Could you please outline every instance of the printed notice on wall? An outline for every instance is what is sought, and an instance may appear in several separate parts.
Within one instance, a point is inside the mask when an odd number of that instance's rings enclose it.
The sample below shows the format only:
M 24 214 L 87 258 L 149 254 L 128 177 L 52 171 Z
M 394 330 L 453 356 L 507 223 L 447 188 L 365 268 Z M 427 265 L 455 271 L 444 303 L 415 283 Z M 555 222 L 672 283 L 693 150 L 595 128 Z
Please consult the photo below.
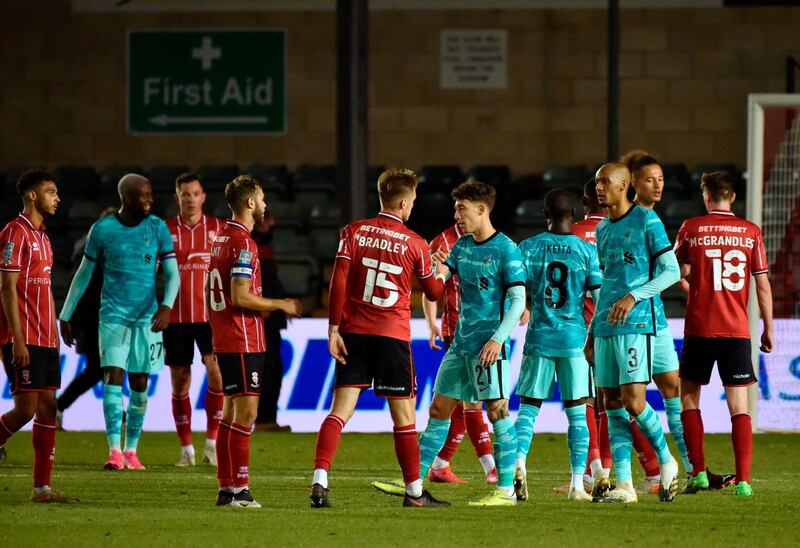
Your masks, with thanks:
M 507 87 L 507 31 L 482 29 L 466 30 L 450 30 L 441 31 L 440 87 L 446 89 L 481 89 L 490 88 L 503 89 Z

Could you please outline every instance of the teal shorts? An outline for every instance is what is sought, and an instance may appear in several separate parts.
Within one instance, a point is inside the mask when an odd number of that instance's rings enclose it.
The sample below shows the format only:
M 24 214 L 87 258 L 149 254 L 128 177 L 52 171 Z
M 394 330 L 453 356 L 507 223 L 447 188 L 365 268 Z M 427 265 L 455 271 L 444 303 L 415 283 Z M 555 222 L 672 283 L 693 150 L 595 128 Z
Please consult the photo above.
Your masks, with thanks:
M 101 322 L 99 326 L 99 348 L 102 367 L 118 367 L 130 373 L 156 373 L 164 367 L 164 356 L 162 332 L 153 333 L 149 326 L 135 326 L 131 327 Z
M 562 401 L 576 400 L 590 396 L 590 369 L 585 357 L 554 357 L 524 356 L 521 367 L 519 380 L 515 391 L 517 395 L 528 398 L 546 400 L 552 397 L 556 378 L 557 378 Z
M 608 337 L 596 337 L 594 343 L 594 354 L 597 386 L 604 388 L 617 388 L 621 385 L 635 383 L 651 383 L 652 376 L 653 336 L 648 334 L 627 334 Z
M 477 358 L 468 358 L 449 351 L 445 355 L 438 370 L 434 387 L 434 393 L 454 399 L 473 403 L 480 401 L 503 399 L 510 399 L 510 364 L 508 360 L 499 360 L 487 367 L 482 366 Z
M 679 370 L 679 362 L 672 335 L 669 329 L 664 329 L 655 334 L 653 346 L 653 375 L 656 375 Z

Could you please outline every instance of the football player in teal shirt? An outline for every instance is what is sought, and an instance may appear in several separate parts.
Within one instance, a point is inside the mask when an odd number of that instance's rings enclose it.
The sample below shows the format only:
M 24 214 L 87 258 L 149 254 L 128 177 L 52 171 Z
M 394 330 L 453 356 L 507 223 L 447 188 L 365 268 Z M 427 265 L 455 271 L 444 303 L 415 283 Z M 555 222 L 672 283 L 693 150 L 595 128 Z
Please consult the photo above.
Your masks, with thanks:
M 552 397 L 556 376 L 569 424 L 567 436 L 572 476 L 568 497 L 572 500 L 592 500 L 582 485 L 589 443 L 585 398 L 592 395 L 589 365 L 583 353 L 587 330 L 584 314 L 585 293 L 589 290 L 596 301 L 601 278 L 596 248 L 571 232 L 574 212 L 573 193 L 563 189 L 554 189 L 545 196 L 544 211 L 548 227 L 546 232 L 525 240 L 519 246 L 526 269 L 528 292 L 531 315 L 526 335 L 520 376 L 516 390 L 522 401 L 515 425 L 518 441 L 514 483 L 518 500 L 527 500 L 526 459 L 533 436 L 533 427 L 543 401 Z
M 657 454 L 661 475 L 660 501 L 671 501 L 677 492 L 677 464 L 670 453 L 658 417 L 646 400 L 646 385 L 652 380 L 653 337 L 658 333 L 652 297 L 678 281 L 680 275 L 676 257 L 663 225 L 656 213 L 629 202 L 627 193 L 631 178 L 627 166 L 619 163 L 610 163 L 602 166 L 596 173 L 597 193 L 601 205 L 608 208 L 609 214 L 597 227 L 598 254 L 603 277 L 598 304 L 584 349 L 587 359 L 596 364 L 597 383 L 603 390 L 609 423 L 609 435 L 617 478 L 617 489 L 607 492 L 608 480 L 597 483 L 594 495 L 597 500 L 613 502 L 634 502 L 638 500 L 631 480 L 630 461 L 632 442 L 629 416 L 633 418 Z
M 118 189 L 122 204 L 118 212 L 96 222 L 89 231 L 83 259 L 74 277 L 60 316 L 62 337 L 68 346 L 73 342 L 70 320 L 98 262 L 103 265 L 103 285 L 101 295 L 99 338 L 101 364 L 104 368 L 103 406 L 110 453 L 104 466 L 106 470 L 144 469 L 136 453 L 147 405 L 147 386 L 149 374 L 160 370 L 164 365 L 162 331 L 168 326 L 170 313 L 179 289 L 179 273 L 171 237 L 165 222 L 149 213 L 153 201 L 151 184 L 144 176 L 129 173 L 119 180 Z M 126 371 L 131 391 L 127 411 L 125 449 L 121 450 L 121 427 L 123 411 L 122 387 Z M 160 307 L 156 300 L 156 276 L 159 263 L 166 276 L 164 296 Z

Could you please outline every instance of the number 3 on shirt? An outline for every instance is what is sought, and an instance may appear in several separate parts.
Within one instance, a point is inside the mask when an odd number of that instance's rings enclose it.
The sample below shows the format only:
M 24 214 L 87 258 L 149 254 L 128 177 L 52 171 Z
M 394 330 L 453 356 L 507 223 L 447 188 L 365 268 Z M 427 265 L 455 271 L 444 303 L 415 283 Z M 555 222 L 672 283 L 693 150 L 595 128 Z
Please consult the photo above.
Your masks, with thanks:
M 389 263 L 381 262 L 375 259 L 364 257 L 362 259 L 362 265 L 367 267 L 367 271 L 363 296 L 363 300 L 377 306 L 387 308 L 393 306 L 398 300 L 399 294 L 397 285 L 387 279 L 387 274 L 397 275 L 403 273 L 403 268 Z M 373 296 L 375 287 L 377 287 L 389 290 L 389 295 L 385 298 Z

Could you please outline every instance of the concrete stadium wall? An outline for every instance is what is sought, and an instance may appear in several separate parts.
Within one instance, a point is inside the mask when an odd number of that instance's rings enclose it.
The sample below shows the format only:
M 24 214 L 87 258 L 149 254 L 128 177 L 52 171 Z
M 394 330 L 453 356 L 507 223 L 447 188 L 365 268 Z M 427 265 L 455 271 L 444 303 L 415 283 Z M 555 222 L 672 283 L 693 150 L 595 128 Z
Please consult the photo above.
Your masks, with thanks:
M 67 0 L 33 1 L 1 0 L 4 26 L 0 43 L 0 168 L 33 164 L 89 164 L 101 168 L 111 164 L 198 164 L 233 161 L 243 165 L 254 162 L 298 164 L 335 161 L 335 14 L 331 12 L 290 11 L 245 13 L 75 13 Z M 370 14 L 370 162 L 379 164 L 419 166 L 428 163 L 506 163 L 517 173 L 538 172 L 556 163 L 596 163 L 605 157 L 606 13 L 598 10 L 487 11 L 377 11 Z M 730 162 L 744 166 L 746 142 L 746 95 L 752 92 L 783 92 L 785 56 L 800 56 L 800 8 L 622 10 L 621 148 L 647 148 L 667 162 Z M 136 28 L 260 27 L 282 27 L 288 31 L 288 133 L 275 137 L 225 136 L 127 136 L 125 113 L 125 31 Z M 508 29 L 508 87 L 504 90 L 445 90 L 439 88 L 439 32 L 443 29 Z

